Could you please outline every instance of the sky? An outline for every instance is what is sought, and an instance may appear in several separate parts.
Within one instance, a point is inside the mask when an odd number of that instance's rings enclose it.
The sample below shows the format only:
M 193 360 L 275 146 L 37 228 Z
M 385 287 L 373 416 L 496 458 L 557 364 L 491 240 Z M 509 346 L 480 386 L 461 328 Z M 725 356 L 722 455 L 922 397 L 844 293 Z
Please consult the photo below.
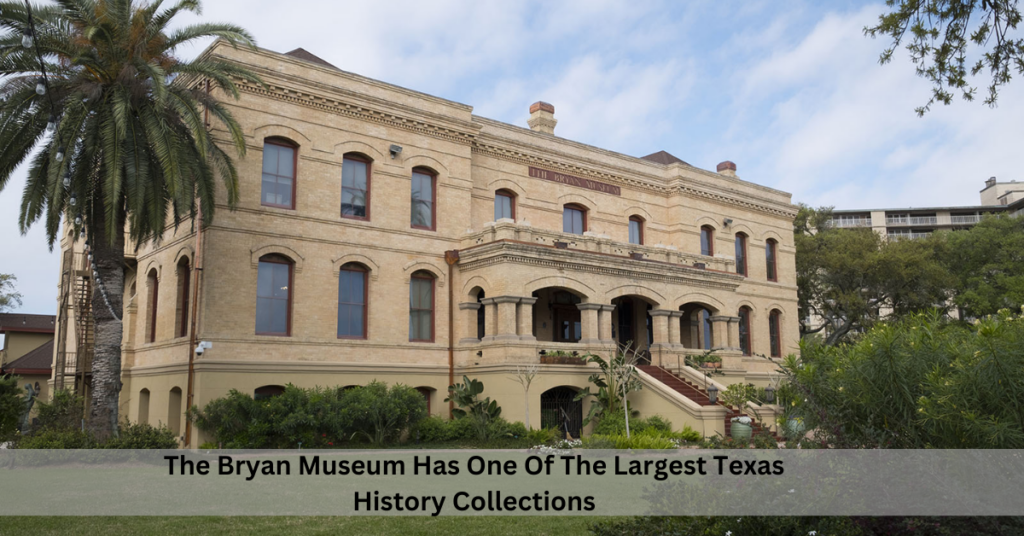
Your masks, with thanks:
M 793 201 L 842 209 L 974 205 L 985 179 L 1024 180 L 1024 156 L 1020 136 L 1024 119 L 1024 81 L 1003 89 L 997 109 L 956 100 L 952 106 L 936 106 L 922 119 L 913 112 L 929 98 L 930 83 L 917 77 L 904 49 L 891 64 L 880 66 L 877 58 L 888 42 L 865 37 L 862 30 L 886 10 L 882 2 L 658 1 L 571 0 L 560 2 L 483 2 L 476 0 L 393 0 L 387 1 L 291 0 L 284 9 L 278 0 L 206 0 L 203 15 L 182 17 L 181 23 L 201 21 L 233 22 L 249 30 L 261 47 L 285 53 L 299 46 L 348 71 L 470 105 L 476 114 L 526 127 L 529 105 L 540 99 L 555 105 L 558 136 L 634 156 L 665 150 L 693 165 L 712 170 L 723 160 L 735 161 L 740 178 L 793 193 Z M 19 312 L 55 314 L 58 258 L 48 247 L 40 224 L 22 236 L 16 224 L 26 172 L 17 170 L 0 196 L 0 273 L 14 273 L 24 302 Z M 208 42 L 180 49 L 181 56 L 194 57 Z M 986 78 L 975 82 L 983 92 Z

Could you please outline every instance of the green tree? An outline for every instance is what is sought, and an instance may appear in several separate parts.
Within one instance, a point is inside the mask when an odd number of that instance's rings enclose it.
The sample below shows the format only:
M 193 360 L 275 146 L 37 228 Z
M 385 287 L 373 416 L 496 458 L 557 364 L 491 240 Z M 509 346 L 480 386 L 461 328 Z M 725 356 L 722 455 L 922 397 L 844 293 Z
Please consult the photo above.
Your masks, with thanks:
M 935 102 L 950 105 L 955 91 L 959 92 L 964 100 L 973 101 L 977 88 L 969 84 L 968 77 L 987 71 L 991 77 L 984 102 L 990 106 L 995 106 L 1001 86 L 1009 83 L 1014 72 L 1024 75 L 1024 38 L 1015 32 L 1022 19 L 1018 0 L 887 0 L 888 13 L 881 14 L 877 25 L 864 28 L 865 34 L 874 37 L 881 36 L 891 41 L 891 45 L 882 52 L 879 63 L 885 64 L 890 62 L 897 47 L 905 44 L 918 75 L 932 82 L 932 94 L 927 103 L 915 110 L 920 115 L 926 113 Z
M 4 274 L 0 273 L 0 312 L 5 312 L 13 309 L 15 304 L 21 306 L 21 294 L 17 292 L 14 284 L 17 279 L 13 274 Z
M 24 407 L 23 397 L 25 392 L 18 384 L 18 378 L 10 375 L 0 375 L 0 443 L 4 443 L 14 436 L 18 428 Z
M 1024 303 L 1024 218 L 1016 218 L 1003 215 L 984 217 L 981 222 L 971 229 L 945 233 L 940 236 L 942 261 L 953 277 L 953 301 L 961 313 L 961 318 L 991 315 L 1003 308 L 1018 310 Z
M 22 233 L 42 218 L 52 248 L 63 220 L 91 247 L 94 275 L 93 312 L 95 319 L 95 347 L 90 427 L 99 439 L 105 439 L 116 428 L 120 385 L 124 249 L 126 232 L 136 243 L 144 243 L 202 212 L 202 224 L 209 224 L 214 214 L 214 193 L 217 177 L 224 183 L 227 204 L 234 206 L 238 197 L 237 173 L 230 155 L 215 143 L 203 110 L 225 130 L 240 157 L 245 151 L 242 130 L 227 109 L 209 91 L 210 86 L 229 96 L 238 98 L 237 79 L 259 81 L 255 75 L 236 65 L 205 55 L 188 62 L 176 56 L 178 48 L 201 38 L 216 37 L 235 45 L 255 46 L 247 31 L 234 25 L 204 23 L 170 30 L 171 21 L 182 12 L 201 13 L 198 0 L 182 0 L 163 10 L 161 0 L 143 4 L 132 0 L 59 0 L 56 5 L 34 6 L 4 3 L 0 17 L 0 74 L 4 75 L 0 87 L 0 191 L 7 184 L 14 169 L 28 160 L 28 182 L 24 190 L 19 221 Z
M 845 340 L 850 333 L 863 330 L 887 314 L 900 315 L 941 306 L 948 300 L 949 274 L 939 261 L 935 242 L 931 239 L 903 240 L 886 239 L 868 228 L 837 228 L 831 225 L 831 208 L 816 209 L 802 205 L 795 220 L 795 233 L 798 294 L 800 319 L 812 319 L 800 325 L 802 336 L 823 332 L 825 344 L 832 345 Z

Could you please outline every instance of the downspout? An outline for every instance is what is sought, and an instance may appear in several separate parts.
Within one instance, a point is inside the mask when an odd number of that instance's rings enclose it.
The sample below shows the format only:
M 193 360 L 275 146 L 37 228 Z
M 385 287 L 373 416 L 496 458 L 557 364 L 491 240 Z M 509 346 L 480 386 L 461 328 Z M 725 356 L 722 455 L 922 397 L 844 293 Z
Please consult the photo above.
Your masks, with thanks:
M 445 259 L 448 266 L 448 386 L 454 385 L 454 289 L 454 283 L 452 278 L 454 265 L 458 263 L 459 259 L 459 249 L 445 251 Z M 449 396 L 449 419 L 453 419 L 454 400 Z

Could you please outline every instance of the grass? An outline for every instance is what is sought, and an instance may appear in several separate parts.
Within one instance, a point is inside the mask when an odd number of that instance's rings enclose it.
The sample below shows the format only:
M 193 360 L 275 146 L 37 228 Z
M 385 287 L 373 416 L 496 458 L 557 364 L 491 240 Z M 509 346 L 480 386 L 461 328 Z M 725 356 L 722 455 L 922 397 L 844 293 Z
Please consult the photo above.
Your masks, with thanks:
M 556 535 L 586 535 L 591 524 L 599 521 L 617 519 L 609 517 L 572 516 L 496 517 L 367 517 L 4 517 L 0 524 L 0 535 L 15 534 L 52 535 L 159 535 L 170 534 L 245 535 L 257 533 L 282 533 L 303 535 L 338 534 L 346 533 L 365 535 L 451 535 L 455 536 L 488 535 L 513 535 L 533 536 Z

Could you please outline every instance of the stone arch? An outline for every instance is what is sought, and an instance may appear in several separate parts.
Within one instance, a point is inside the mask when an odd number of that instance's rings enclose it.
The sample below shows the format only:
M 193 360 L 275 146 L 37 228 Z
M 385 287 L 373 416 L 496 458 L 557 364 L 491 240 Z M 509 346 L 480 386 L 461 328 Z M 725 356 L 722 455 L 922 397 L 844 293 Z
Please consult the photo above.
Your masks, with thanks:
M 744 307 L 750 308 L 751 314 L 751 319 L 758 318 L 758 308 L 749 300 L 745 299 L 741 299 L 735 303 L 733 310 L 729 312 L 729 316 L 733 316 L 737 315 L 739 310 Z
M 491 194 L 503 189 L 508 190 L 516 194 L 517 197 L 524 197 L 526 194 L 526 190 L 519 184 L 514 181 L 506 179 L 496 179 L 487 184 L 487 189 Z
M 332 273 L 336 276 L 344 264 L 353 263 L 357 263 L 363 265 L 369 272 L 370 278 L 373 282 L 378 280 L 380 269 L 378 264 L 368 257 L 364 255 L 356 253 L 348 253 L 337 257 L 332 260 Z
M 703 226 L 710 226 L 717 235 L 722 227 L 721 222 L 714 218 L 710 216 L 706 215 L 699 215 L 694 221 L 695 225 L 698 229 Z
M 157 281 L 161 280 L 162 274 L 162 264 L 155 259 L 151 259 L 146 265 L 146 267 L 143 271 L 139 272 L 145 274 L 148 276 L 151 271 L 155 269 Z
M 635 215 L 641 217 L 644 221 L 645 224 L 650 224 L 655 220 L 648 211 L 642 207 L 638 205 L 633 205 L 628 208 L 623 212 L 627 217 L 627 218 Z
M 180 261 L 182 257 L 187 257 L 190 266 L 194 264 L 194 251 L 193 247 L 189 245 L 186 245 L 181 247 L 175 255 L 173 264 L 177 266 Z
M 489 281 L 482 276 L 476 275 L 470 278 L 463 286 L 463 290 L 462 292 L 464 296 L 473 296 L 472 292 L 474 288 L 479 287 L 486 293 L 492 290 L 493 288 Z
M 443 287 L 445 282 L 445 270 L 433 263 L 420 260 L 422 261 L 413 261 L 403 266 L 403 271 L 411 275 L 417 271 L 425 271 L 430 273 L 435 279 L 439 287 Z
M 541 289 L 551 287 L 559 287 L 573 292 L 579 295 L 585 303 L 596 299 L 597 292 L 591 287 L 576 279 L 564 276 L 545 276 L 526 283 L 524 286 L 524 293 L 528 294 Z
M 748 238 L 752 239 L 756 236 L 754 232 L 748 225 L 741 223 L 737 223 L 733 222 L 729 228 L 729 232 L 734 236 L 739 233 L 744 233 Z
M 672 309 L 677 310 L 686 305 L 693 303 L 701 304 L 709 308 L 713 312 L 720 313 L 726 309 L 725 305 L 719 300 L 707 294 L 696 292 L 678 297 L 673 303 Z
M 385 155 L 376 148 L 369 144 L 355 140 L 350 140 L 333 145 L 333 154 L 340 156 L 344 156 L 345 154 L 354 153 L 365 156 L 375 163 L 386 159 Z
M 768 229 L 761 233 L 760 237 L 759 237 L 762 242 L 767 242 L 768 239 L 774 239 L 781 248 L 783 243 L 783 239 L 781 235 L 776 230 Z
M 606 291 L 605 295 L 608 301 L 622 296 L 637 296 L 645 299 L 652 303 L 655 307 L 662 306 L 669 300 L 659 293 L 645 286 L 632 284 L 622 285 Z
M 251 265 L 254 270 L 258 268 L 260 258 L 269 254 L 276 254 L 284 256 L 288 258 L 292 261 L 295 273 L 301 273 L 304 261 L 304 257 L 296 251 L 288 246 L 276 244 L 269 244 L 251 248 Z
M 558 203 L 560 207 L 569 204 L 576 204 L 582 206 L 589 212 L 595 212 L 597 208 L 598 204 L 588 197 L 577 193 L 562 194 L 558 199 Z
M 299 146 L 311 147 L 312 143 L 310 139 L 298 130 L 290 126 L 279 124 L 270 124 L 257 127 L 253 129 L 252 135 L 255 140 L 260 143 L 267 138 L 277 137 L 289 140 Z
M 406 175 L 411 176 L 413 169 L 419 167 L 428 169 L 434 172 L 439 183 L 442 182 L 447 182 L 450 176 L 450 172 L 447 166 L 446 166 L 438 160 L 428 155 L 405 156 L 404 163 L 407 172 Z

